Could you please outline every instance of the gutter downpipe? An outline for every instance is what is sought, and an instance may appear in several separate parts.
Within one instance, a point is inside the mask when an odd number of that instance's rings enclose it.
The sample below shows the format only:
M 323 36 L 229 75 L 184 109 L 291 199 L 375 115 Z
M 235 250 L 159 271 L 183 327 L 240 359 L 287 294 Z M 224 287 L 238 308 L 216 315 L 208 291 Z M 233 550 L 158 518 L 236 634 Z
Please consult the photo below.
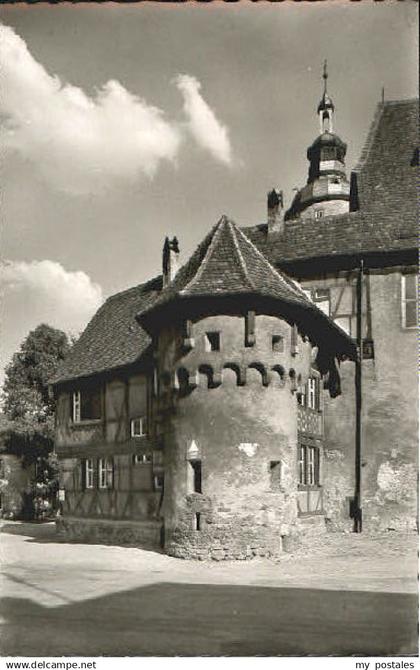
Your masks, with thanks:
M 362 527 L 361 481 L 361 463 L 362 441 L 362 373 L 363 351 L 362 312 L 364 265 L 362 257 L 360 261 L 357 279 L 357 354 L 355 370 L 355 389 L 356 411 L 355 453 L 355 489 L 353 515 L 354 525 L 352 530 L 356 533 L 362 533 Z

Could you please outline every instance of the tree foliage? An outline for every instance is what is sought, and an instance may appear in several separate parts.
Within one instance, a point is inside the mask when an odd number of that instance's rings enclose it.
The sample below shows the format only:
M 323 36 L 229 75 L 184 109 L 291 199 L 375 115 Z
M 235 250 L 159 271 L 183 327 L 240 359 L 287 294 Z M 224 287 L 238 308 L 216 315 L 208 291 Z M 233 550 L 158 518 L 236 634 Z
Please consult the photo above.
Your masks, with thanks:
M 65 333 L 42 323 L 34 330 L 29 333 L 5 370 L 5 378 L 2 397 L 3 413 L 0 419 L 0 427 L 1 449 L 21 457 L 24 466 L 33 466 L 33 474 L 31 505 L 33 509 L 31 513 L 39 518 L 43 516 L 43 511 L 49 508 L 58 486 L 58 470 L 57 459 L 53 453 L 55 400 L 49 390 L 49 384 L 54 376 L 60 363 L 69 352 L 72 344 Z
M 3 412 L 8 425 L 8 432 L 12 431 L 15 448 L 23 448 L 27 457 L 40 449 L 49 451 L 52 446 L 54 426 L 55 401 L 49 391 L 49 383 L 56 372 L 59 364 L 69 352 L 71 345 L 66 334 L 45 324 L 42 324 L 29 333 L 5 370 L 5 380 L 3 390 Z

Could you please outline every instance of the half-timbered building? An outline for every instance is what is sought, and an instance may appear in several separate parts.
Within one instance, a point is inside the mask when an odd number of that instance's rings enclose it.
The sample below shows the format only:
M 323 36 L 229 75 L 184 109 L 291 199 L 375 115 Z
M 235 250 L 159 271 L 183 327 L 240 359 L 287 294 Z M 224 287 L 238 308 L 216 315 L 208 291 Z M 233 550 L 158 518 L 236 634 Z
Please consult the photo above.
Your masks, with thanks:
M 379 105 L 358 166 L 347 179 L 345 164 L 346 145 L 334 132 L 334 105 L 325 88 L 318 110 L 321 132 L 308 150 L 309 178 L 286 211 L 280 189 L 268 192 L 266 222 L 242 230 L 224 216 L 180 270 L 178 240 L 165 240 L 162 276 L 109 298 L 94 316 L 52 383 L 57 400 L 56 449 L 62 463 L 60 529 L 70 537 L 165 547 L 173 555 L 191 558 L 239 558 L 277 554 L 296 538 L 333 529 L 350 530 L 355 520 L 366 529 L 411 528 L 416 524 L 417 419 L 416 346 L 417 252 L 416 231 L 417 101 L 383 102 Z

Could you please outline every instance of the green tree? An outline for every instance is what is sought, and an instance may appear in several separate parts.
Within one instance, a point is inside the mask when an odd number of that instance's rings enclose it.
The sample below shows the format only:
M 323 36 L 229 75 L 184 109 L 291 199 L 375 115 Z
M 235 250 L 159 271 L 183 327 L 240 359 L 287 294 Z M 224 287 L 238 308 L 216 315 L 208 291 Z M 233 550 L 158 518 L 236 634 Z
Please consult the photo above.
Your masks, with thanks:
M 3 388 L 3 415 L 0 428 L 3 450 L 21 457 L 25 467 L 33 466 L 34 476 L 31 494 L 26 507 L 32 507 L 36 517 L 42 516 L 54 499 L 58 484 L 58 470 L 57 461 L 53 452 L 55 400 L 49 390 L 49 383 L 54 376 L 60 363 L 70 351 L 71 344 L 66 334 L 45 324 L 41 324 L 34 330 L 29 333 L 5 370 L 5 380 Z

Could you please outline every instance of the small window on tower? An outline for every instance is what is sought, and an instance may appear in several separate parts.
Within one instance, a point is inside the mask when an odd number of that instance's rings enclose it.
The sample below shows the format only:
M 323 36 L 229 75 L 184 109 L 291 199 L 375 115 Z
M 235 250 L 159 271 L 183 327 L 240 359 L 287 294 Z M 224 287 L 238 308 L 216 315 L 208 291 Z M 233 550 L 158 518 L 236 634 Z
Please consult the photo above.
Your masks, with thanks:
M 281 481 L 281 461 L 270 461 L 269 471 L 270 477 L 270 491 L 278 491 L 280 487 Z
M 283 352 L 284 350 L 284 341 L 282 336 L 280 335 L 273 335 L 272 338 L 272 350 L 275 352 Z
M 323 218 L 324 214 L 324 210 L 320 209 L 319 209 L 315 211 L 315 218 L 318 219 Z
M 220 332 L 214 331 L 212 332 L 207 332 L 205 335 L 205 349 L 207 352 L 214 351 L 220 351 Z
M 202 465 L 200 460 L 190 460 L 189 462 L 190 472 L 190 476 L 191 484 L 190 486 L 191 492 L 198 493 L 202 493 Z

